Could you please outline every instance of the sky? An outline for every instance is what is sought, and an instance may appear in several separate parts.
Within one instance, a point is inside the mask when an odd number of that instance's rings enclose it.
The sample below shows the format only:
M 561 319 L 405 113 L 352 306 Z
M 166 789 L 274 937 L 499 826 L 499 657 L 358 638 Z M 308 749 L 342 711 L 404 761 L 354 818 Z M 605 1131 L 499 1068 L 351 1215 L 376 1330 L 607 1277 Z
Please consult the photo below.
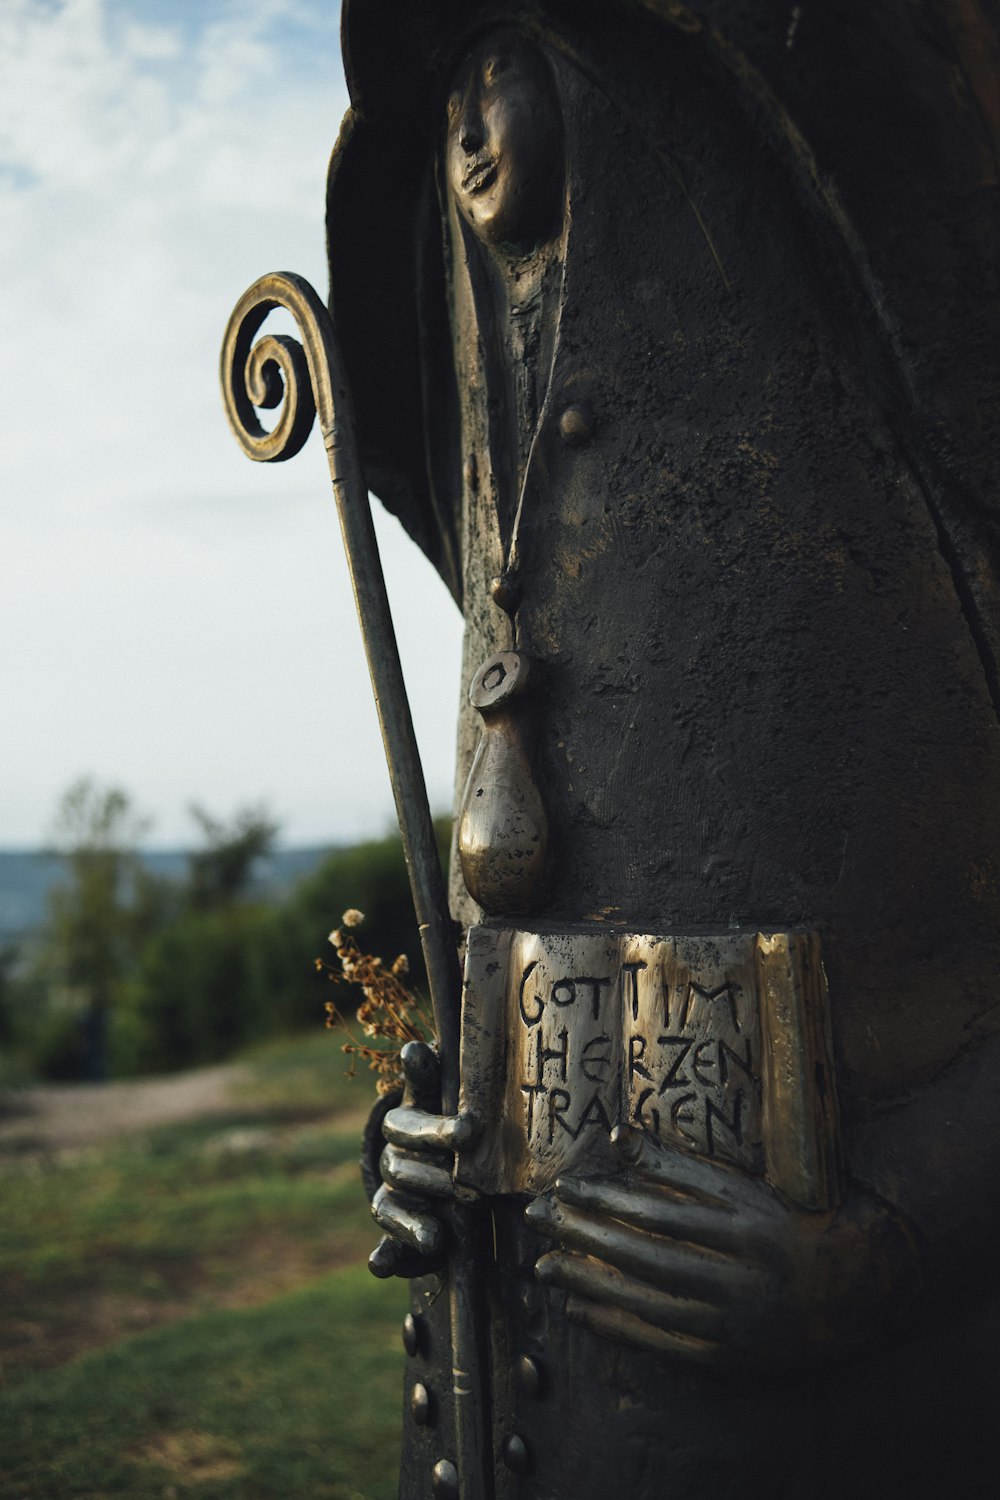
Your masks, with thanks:
M 327 160 L 348 101 L 340 62 L 337 0 L 1 0 L 0 16 L 0 409 L 4 414 L 0 459 L 0 715 L 0 847 L 35 847 L 49 835 L 59 796 L 81 774 L 124 787 L 153 822 L 149 844 L 169 847 L 192 840 L 191 802 L 222 816 L 263 800 L 282 824 L 284 844 L 349 840 L 383 833 L 393 825 L 392 802 L 319 432 L 295 460 L 271 466 L 248 461 L 229 434 L 218 393 L 218 352 L 228 315 L 242 291 L 265 271 L 296 270 L 326 296 L 323 211 Z M 462 619 L 433 570 L 376 502 L 377 527 L 432 804 L 451 806 Z

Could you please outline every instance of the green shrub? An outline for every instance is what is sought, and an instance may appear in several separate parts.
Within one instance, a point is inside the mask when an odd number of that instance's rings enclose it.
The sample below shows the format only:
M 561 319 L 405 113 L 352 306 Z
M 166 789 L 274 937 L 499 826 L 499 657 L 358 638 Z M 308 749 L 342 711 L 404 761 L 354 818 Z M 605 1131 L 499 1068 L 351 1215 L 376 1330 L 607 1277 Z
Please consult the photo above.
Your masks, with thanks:
M 114 1052 L 122 1061 L 129 1057 L 137 1071 L 170 1070 L 223 1059 L 247 1040 L 267 1035 L 277 1028 L 268 1003 L 266 950 L 274 914 L 259 906 L 235 906 L 213 911 L 186 911 L 150 940 L 141 956 L 136 977 L 119 1001 L 112 1030 Z
M 349 906 L 366 913 L 360 946 L 390 962 L 401 952 L 409 957 L 411 986 L 426 993 L 424 969 L 400 839 L 394 836 L 333 852 L 313 874 L 300 882 L 284 900 L 270 904 L 234 896 L 210 905 L 192 900 L 182 883 L 159 903 L 158 915 L 114 979 L 102 1014 L 107 1020 L 107 1054 L 113 1076 L 173 1070 L 220 1061 L 245 1044 L 297 1028 L 322 1025 L 331 991 L 328 976 L 316 968 L 317 958 L 339 967 L 327 937 Z M 58 971 L 40 961 L 33 970 L 33 1004 L 16 1007 L 24 1020 L 24 1045 L 37 1071 L 49 1078 L 85 1077 L 95 1047 L 88 1048 L 78 1007 L 66 1008 L 59 996 Z M 343 985 L 337 992 L 338 1007 L 345 1013 L 356 1009 L 362 996 Z M 449 838 L 449 821 L 441 819 L 436 827 L 443 855 Z
M 31 1036 L 29 1055 L 33 1068 L 43 1078 L 53 1081 L 65 1081 L 85 1077 L 87 1070 L 87 1056 L 81 1014 L 77 1008 L 47 1008 L 36 1023 Z

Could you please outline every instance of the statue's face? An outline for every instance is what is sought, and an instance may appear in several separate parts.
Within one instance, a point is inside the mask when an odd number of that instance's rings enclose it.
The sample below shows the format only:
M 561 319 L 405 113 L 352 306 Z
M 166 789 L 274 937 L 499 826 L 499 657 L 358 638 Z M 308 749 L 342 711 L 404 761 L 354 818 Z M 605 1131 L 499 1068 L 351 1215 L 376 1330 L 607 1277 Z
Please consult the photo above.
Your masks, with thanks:
M 490 245 L 526 251 L 545 241 L 555 231 L 561 216 L 563 170 L 562 125 L 551 74 L 541 54 L 513 29 L 491 31 L 475 43 L 455 71 L 447 104 L 447 169 L 449 183 L 460 212 L 477 235 Z

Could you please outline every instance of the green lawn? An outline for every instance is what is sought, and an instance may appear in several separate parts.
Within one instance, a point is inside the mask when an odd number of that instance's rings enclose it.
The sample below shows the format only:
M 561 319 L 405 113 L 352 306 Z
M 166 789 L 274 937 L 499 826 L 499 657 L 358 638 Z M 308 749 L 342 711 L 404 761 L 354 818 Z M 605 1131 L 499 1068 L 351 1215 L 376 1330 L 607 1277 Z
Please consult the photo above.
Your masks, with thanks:
M 356 1170 L 359 1130 L 372 1095 L 366 1080 L 346 1081 L 335 1039 L 323 1034 L 250 1053 L 251 1076 L 234 1095 L 231 1115 L 166 1127 L 78 1154 L 0 1162 L 0 1355 L 0 1497 L 100 1496 L 307 1497 L 377 1500 L 394 1495 L 401 1399 L 400 1321 L 406 1297 L 402 1284 L 372 1281 L 362 1262 L 375 1237 Z

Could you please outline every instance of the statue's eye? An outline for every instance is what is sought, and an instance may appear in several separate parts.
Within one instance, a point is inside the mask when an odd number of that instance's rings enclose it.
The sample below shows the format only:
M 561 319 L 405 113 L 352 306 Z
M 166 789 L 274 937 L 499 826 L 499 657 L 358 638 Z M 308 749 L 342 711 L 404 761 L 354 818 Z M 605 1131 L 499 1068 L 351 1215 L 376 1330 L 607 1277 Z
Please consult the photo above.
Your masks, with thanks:
M 446 112 L 449 124 L 453 124 L 458 117 L 461 109 L 461 95 L 458 91 L 454 91 L 450 96 L 447 102 Z
M 486 83 L 491 83 L 509 67 L 509 60 L 505 54 L 492 54 L 485 61 L 483 67 L 483 76 Z

